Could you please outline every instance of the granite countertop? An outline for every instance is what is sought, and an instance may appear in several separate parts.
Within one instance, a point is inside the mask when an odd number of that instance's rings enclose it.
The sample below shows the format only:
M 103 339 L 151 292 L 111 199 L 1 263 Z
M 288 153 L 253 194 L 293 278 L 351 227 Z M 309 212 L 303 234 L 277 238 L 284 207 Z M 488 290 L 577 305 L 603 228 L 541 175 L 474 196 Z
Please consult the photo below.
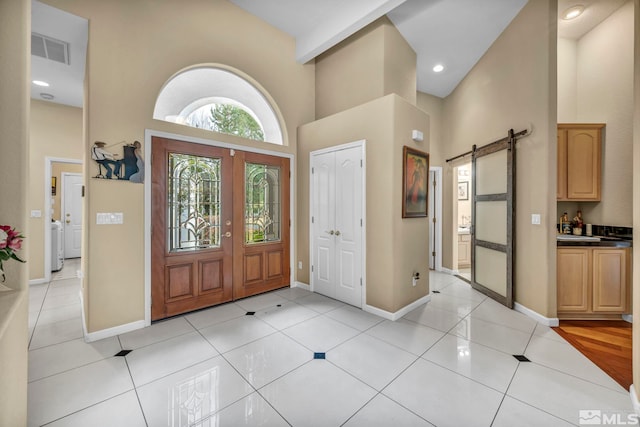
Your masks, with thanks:
M 579 239 L 579 236 L 575 236 L 576 240 L 557 240 L 557 247 L 603 247 L 626 248 L 632 247 L 632 240 L 618 237 L 604 236 L 592 236 L 600 239 L 599 241 L 587 240 L 587 241 Z M 559 237 L 563 235 L 558 235 Z

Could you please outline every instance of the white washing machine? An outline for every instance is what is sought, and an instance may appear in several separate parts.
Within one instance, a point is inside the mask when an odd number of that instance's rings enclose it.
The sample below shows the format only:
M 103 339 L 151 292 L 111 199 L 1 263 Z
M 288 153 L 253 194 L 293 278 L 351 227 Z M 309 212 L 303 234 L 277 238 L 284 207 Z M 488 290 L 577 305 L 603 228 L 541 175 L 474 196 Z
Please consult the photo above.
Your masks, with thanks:
M 60 271 L 63 267 L 64 260 L 63 237 L 63 229 L 61 221 L 53 221 L 51 225 L 51 270 L 55 272 Z

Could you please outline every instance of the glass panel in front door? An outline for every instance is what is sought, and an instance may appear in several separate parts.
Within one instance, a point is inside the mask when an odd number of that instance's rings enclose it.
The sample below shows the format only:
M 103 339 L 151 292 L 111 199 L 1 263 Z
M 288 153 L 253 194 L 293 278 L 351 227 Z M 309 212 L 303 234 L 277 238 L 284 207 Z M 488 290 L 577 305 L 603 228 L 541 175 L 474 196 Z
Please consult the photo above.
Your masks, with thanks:
M 270 165 L 250 163 L 246 162 L 245 167 L 245 243 L 250 244 L 279 241 L 281 237 L 281 214 L 280 167 Z
M 168 160 L 168 185 L 167 192 L 168 200 L 167 243 L 169 252 L 178 252 L 188 250 L 204 249 L 220 246 L 221 179 L 221 159 L 174 153 L 169 153 Z

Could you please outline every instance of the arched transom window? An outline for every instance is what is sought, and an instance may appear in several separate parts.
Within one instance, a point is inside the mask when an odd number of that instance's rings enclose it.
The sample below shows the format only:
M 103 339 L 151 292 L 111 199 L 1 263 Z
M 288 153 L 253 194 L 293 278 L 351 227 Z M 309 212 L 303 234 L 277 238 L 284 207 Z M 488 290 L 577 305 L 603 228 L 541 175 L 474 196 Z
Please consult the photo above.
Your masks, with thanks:
M 211 67 L 198 67 L 179 73 L 166 83 L 156 101 L 153 118 L 171 122 L 239 136 L 244 138 L 283 145 L 283 137 L 279 121 L 272 107 L 261 91 L 247 80 L 232 72 L 221 68 Z

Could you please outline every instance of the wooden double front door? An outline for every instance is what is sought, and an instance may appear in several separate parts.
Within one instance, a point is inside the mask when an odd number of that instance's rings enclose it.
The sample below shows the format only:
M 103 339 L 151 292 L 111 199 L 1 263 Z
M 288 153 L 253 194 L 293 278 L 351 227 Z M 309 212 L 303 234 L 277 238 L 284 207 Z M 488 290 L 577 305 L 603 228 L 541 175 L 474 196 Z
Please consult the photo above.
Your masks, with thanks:
M 289 159 L 156 137 L 152 138 L 152 259 L 151 263 L 152 321 L 290 285 L 289 235 L 290 231 L 289 204 Z

